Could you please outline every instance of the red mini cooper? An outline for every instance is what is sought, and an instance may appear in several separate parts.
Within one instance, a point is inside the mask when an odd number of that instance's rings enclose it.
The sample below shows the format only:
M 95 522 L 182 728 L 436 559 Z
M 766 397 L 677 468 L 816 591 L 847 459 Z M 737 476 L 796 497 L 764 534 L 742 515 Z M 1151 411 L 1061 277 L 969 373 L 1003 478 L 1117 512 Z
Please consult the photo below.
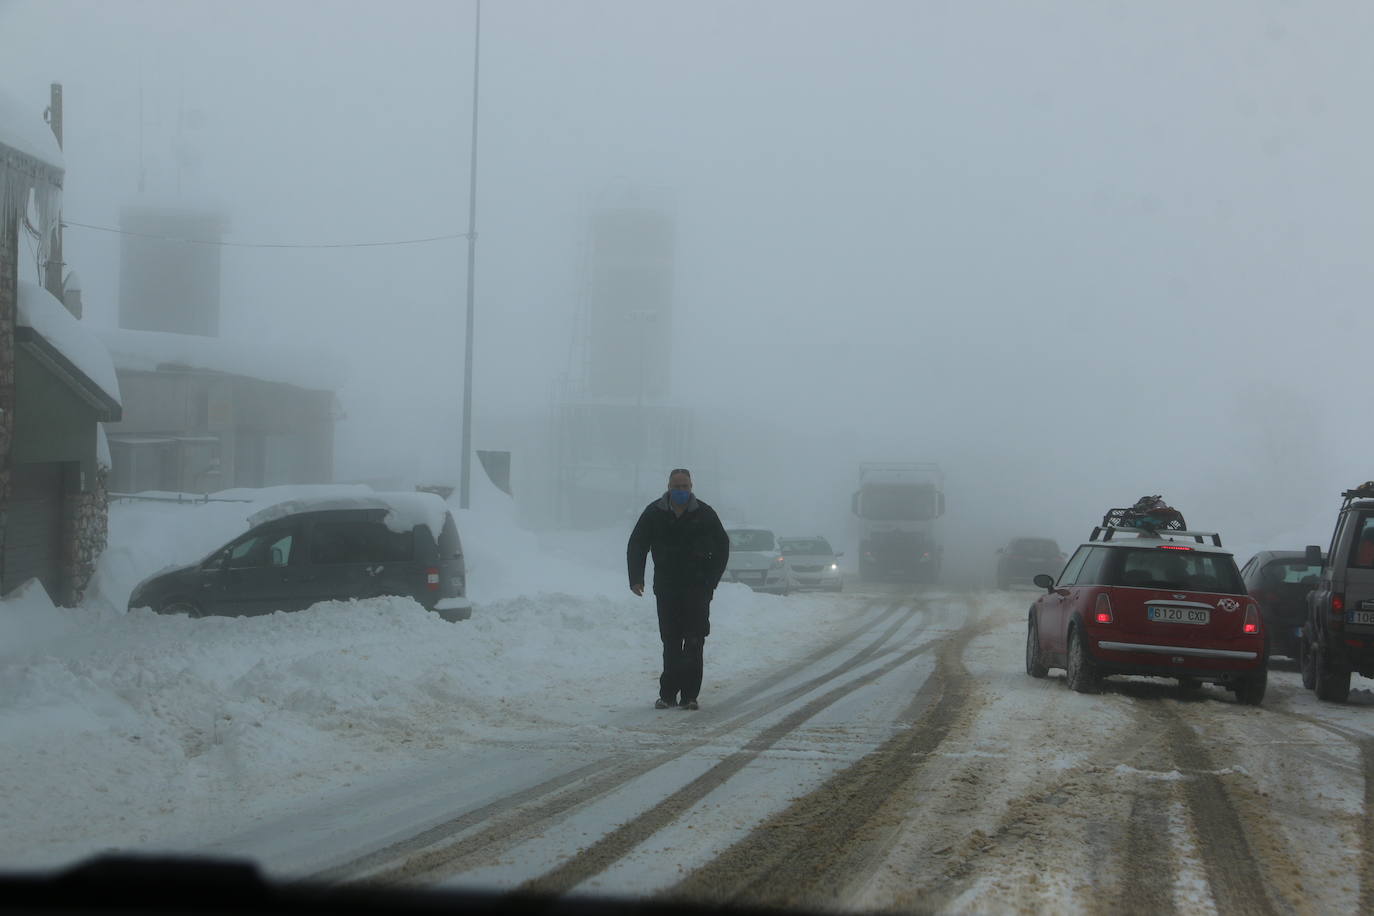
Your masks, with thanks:
M 1065 669 L 1069 686 L 1080 693 L 1095 693 L 1106 675 L 1125 674 L 1173 677 L 1186 687 L 1212 681 L 1235 692 L 1238 702 L 1254 705 L 1262 701 L 1267 685 L 1267 638 L 1259 606 L 1249 597 L 1232 555 L 1221 548 L 1220 536 L 1210 532 L 1162 531 L 1157 533 L 1115 526 L 1094 528 L 1090 541 L 1078 547 L 1057 580 L 1043 573 L 1033 581 L 1048 591 L 1029 608 L 1025 670 L 1033 677 L 1044 678 L 1051 666 Z

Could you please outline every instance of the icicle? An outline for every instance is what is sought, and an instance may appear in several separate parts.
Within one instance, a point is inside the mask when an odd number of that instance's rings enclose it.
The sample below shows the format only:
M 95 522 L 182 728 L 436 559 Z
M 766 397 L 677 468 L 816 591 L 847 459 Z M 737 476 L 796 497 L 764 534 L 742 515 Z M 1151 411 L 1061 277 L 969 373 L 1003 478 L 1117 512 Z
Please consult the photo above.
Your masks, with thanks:
M 48 248 L 60 214 L 63 172 L 56 167 L 23 155 L 0 143 L 0 217 L 12 223 L 30 214 L 30 204 L 36 220 L 35 227 L 40 233 L 38 244 L 41 259 L 46 259 Z

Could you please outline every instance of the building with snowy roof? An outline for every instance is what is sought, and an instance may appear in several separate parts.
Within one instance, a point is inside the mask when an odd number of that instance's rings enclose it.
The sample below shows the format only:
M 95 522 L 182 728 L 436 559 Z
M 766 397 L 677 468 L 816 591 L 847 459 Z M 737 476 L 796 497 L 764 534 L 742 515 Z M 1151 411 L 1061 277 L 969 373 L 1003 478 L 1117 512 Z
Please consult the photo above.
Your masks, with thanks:
M 78 603 L 106 541 L 108 509 L 103 477 L 110 461 L 100 423 L 119 420 L 122 412 L 120 390 L 112 362 L 101 341 L 47 288 L 20 279 L 19 234 L 28 229 L 35 237 L 40 265 L 61 258 L 54 251 L 65 170 L 59 145 L 40 115 L 0 93 L 0 595 L 36 578 L 56 603 Z
M 188 334 L 120 328 L 97 332 L 111 354 L 125 405 L 121 421 L 107 426 L 112 457 L 111 490 L 119 494 L 152 490 L 205 493 L 231 488 L 333 482 L 335 421 L 341 416 L 335 393 L 344 380 L 336 361 L 307 350 Z

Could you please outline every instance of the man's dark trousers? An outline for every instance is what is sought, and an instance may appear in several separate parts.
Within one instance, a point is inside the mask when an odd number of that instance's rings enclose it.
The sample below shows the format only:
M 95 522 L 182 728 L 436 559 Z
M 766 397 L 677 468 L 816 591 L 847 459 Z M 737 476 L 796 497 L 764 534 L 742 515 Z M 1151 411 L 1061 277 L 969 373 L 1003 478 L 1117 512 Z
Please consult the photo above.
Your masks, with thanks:
M 703 678 L 703 657 L 704 641 L 709 632 L 709 608 L 712 593 L 708 589 L 688 587 L 656 594 L 659 628 L 663 646 L 663 672 L 660 678 L 660 697 L 672 704 L 678 701 L 679 691 L 682 702 L 697 699 Z

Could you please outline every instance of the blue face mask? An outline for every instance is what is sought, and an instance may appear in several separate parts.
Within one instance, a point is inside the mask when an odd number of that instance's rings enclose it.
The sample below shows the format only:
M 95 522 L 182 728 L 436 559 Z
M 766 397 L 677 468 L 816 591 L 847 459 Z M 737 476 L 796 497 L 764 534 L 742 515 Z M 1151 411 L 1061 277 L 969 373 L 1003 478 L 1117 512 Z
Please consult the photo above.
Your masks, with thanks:
M 669 495 L 672 503 L 678 506 L 684 506 L 689 503 L 693 495 L 690 490 L 670 490 Z

